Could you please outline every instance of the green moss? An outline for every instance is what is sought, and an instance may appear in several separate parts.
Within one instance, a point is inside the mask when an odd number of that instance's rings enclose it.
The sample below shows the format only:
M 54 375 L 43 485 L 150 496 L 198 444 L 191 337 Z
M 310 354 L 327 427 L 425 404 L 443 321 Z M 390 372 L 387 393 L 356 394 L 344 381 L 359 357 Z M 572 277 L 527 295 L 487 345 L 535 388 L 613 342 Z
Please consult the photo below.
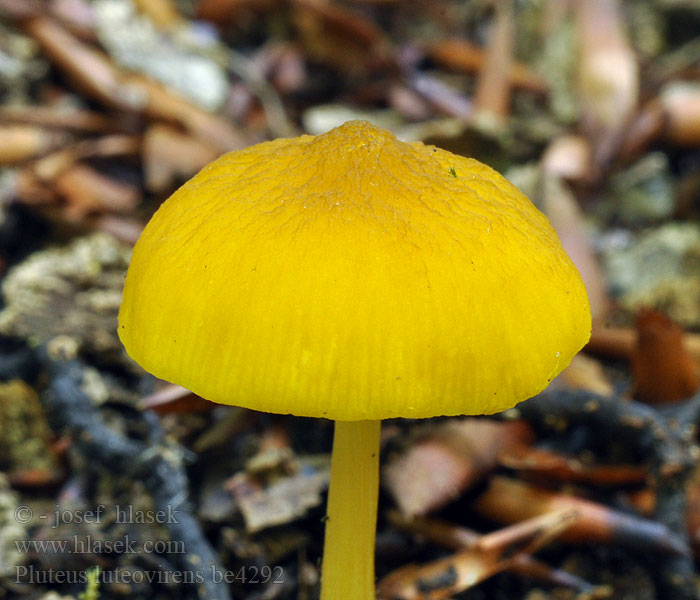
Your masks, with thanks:
M 78 600 L 99 600 L 99 595 L 100 579 L 101 570 L 100 566 L 96 566 L 87 570 L 85 573 L 87 581 L 85 590 L 78 595 Z

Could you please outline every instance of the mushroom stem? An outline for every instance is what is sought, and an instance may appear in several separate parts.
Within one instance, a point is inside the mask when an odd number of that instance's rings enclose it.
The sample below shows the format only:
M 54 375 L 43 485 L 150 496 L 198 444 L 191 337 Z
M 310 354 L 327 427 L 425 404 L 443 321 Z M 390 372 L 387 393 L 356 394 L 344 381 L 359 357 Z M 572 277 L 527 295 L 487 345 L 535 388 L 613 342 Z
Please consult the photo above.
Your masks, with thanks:
M 375 599 L 374 556 L 379 476 L 379 454 L 380 420 L 364 421 L 336 421 L 334 437 L 322 573 L 321 600 L 371 600 Z

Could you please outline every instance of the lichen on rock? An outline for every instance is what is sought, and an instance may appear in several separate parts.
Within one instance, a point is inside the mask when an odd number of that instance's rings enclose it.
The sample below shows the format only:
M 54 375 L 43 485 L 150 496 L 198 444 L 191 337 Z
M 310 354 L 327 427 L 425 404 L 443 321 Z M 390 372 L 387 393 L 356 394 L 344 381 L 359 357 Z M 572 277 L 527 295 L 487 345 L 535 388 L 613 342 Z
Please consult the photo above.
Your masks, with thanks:
M 109 235 L 100 233 L 77 239 L 65 248 L 53 248 L 35 253 L 11 270 L 3 282 L 2 290 L 5 306 L 0 313 L 0 334 L 26 339 L 32 345 L 45 344 L 61 335 L 75 340 L 78 351 L 104 362 L 120 363 L 133 370 L 135 366 L 127 357 L 116 334 L 118 309 L 120 304 L 123 283 L 130 256 L 130 248 Z
M 644 307 L 653 307 L 666 313 L 672 318 L 687 327 L 700 327 L 700 227 L 691 223 L 671 223 L 647 230 L 637 235 L 610 233 L 602 238 L 601 251 L 604 266 L 611 290 L 623 307 L 633 313 Z
M 27 554 L 23 554 L 18 550 L 17 541 L 29 539 L 29 535 L 25 527 L 17 517 L 17 507 L 19 503 L 19 496 L 10 486 L 5 475 L 0 472 L 0 577 L 9 579 L 16 576 L 16 568 L 25 562 Z
M 55 455 L 50 452 L 48 444 L 51 433 L 39 400 L 34 390 L 21 380 L 0 384 L 0 469 L 9 472 L 36 469 L 52 469 L 56 467 Z

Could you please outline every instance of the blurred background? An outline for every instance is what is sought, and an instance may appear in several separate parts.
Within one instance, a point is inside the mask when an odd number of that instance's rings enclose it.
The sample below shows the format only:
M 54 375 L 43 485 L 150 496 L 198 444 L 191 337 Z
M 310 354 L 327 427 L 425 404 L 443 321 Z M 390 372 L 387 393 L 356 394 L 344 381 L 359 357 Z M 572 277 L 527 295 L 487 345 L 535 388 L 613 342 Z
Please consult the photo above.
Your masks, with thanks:
M 408 141 L 419 140 L 485 162 L 507 176 L 548 216 L 585 280 L 595 322 L 591 342 L 545 393 L 498 417 L 388 421 L 383 427 L 382 482 L 376 556 L 379 597 L 390 599 L 700 599 L 700 476 L 697 426 L 700 418 L 700 3 L 692 0 L 0 0 L 0 598 L 175 598 L 316 599 L 333 424 L 212 405 L 181 388 L 152 379 L 126 356 L 116 334 L 116 318 L 131 248 L 151 214 L 176 188 L 218 155 L 269 139 L 324 132 L 350 119 L 366 119 Z

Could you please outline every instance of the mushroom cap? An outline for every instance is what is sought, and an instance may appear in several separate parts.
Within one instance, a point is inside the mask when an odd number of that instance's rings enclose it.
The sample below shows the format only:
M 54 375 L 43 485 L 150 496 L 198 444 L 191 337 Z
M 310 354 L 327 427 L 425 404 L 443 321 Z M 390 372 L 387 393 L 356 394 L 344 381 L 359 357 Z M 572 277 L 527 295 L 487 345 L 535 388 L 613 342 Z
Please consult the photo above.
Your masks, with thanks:
M 347 420 L 495 413 L 537 394 L 564 368 L 590 337 L 591 319 L 585 286 L 546 218 L 508 181 L 484 164 L 420 143 L 401 143 L 390 133 L 366 122 L 352 120 L 322 135 L 270 141 L 228 154 L 211 163 L 164 202 L 145 229 L 135 247 L 127 277 L 119 319 L 119 334 L 130 356 L 155 376 L 180 384 L 209 400 L 271 412 Z

